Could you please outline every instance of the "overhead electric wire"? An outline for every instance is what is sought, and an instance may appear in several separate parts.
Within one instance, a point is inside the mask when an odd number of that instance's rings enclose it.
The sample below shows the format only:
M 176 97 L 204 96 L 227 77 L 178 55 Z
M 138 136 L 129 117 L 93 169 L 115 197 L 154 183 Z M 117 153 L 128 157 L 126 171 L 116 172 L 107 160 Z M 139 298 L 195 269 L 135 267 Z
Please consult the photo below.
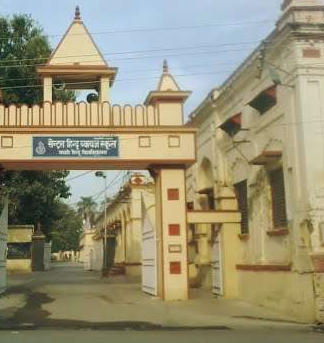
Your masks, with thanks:
M 128 33 L 150 32 L 165 31 L 177 31 L 186 30 L 207 28 L 216 27 L 237 26 L 256 25 L 272 23 L 276 23 L 276 19 L 261 19 L 263 20 L 248 21 L 234 22 L 212 23 L 182 26 L 172 27 L 162 27 L 142 28 L 120 29 L 102 31 L 98 31 L 88 32 L 92 35 L 119 34 Z M 43 34 L 44 37 L 63 37 L 65 34 L 48 34 L 50 35 Z M 0 37 L 0 40 L 6 40 L 19 37 L 10 36 L 4 36 Z M 77 36 L 88 35 L 88 33 L 77 33 L 69 35 Z
M 64 180 L 67 182 L 70 182 L 74 180 L 82 177 L 93 172 L 92 170 L 90 171 L 88 171 L 78 175 L 74 177 L 72 177 L 68 179 Z
M 230 52 L 234 52 L 251 50 L 251 48 L 244 48 L 246 49 L 224 50 L 211 51 L 203 52 L 199 52 L 183 54 L 178 54 L 174 55 L 164 56 L 162 57 L 179 56 L 183 56 L 183 55 L 187 56 L 203 54 L 214 54 Z M 21 88 L 27 88 L 50 87 L 54 86 L 52 85 L 45 86 L 41 84 L 37 85 L 24 85 L 14 86 L 0 87 L 0 90 L 8 89 Z M 116 79 L 115 82 L 128 81 L 132 81 L 150 79 L 155 79 L 160 77 L 140 77 L 142 78 L 126 79 Z M 88 84 L 99 83 L 102 81 L 85 81 L 81 82 L 75 82 L 65 83 L 65 85 L 73 85 Z M 206 75 L 210 73 L 193 73 L 194 74 L 172 75 L 176 77 L 193 76 Z M 161 56 L 142 56 L 140 57 L 126 58 L 129 59 L 135 59 L 152 58 L 156 58 Z M 219 71 L 213 72 L 210 74 L 221 73 L 230 73 L 233 71 Z M 24 65 L 18 65 L 14 67 L 21 67 Z M 4 66 L 0 66 L 1 67 L 5 68 Z M 53 84 L 56 85 L 61 85 L 59 84 Z M 5 80 L 9 81 L 10 79 Z
M 103 191 L 99 192 L 100 193 L 95 196 L 95 197 L 99 197 L 99 195 L 100 195 L 105 191 L 113 186 L 118 182 L 120 181 L 120 176 L 122 176 L 121 180 L 124 176 L 125 175 L 121 175 L 127 171 L 119 171 L 118 173 L 109 183 L 104 189 Z
M 248 51 L 249 51 L 254 47 L 245 47 L 247 48 L 237 49 L 231 49 L 211 51 L 199 51 L 184 53 L 173 54 L 163 55 L 157 55 L 139 56 L 127 57 L 121 58 L 109 59 L 109 62 L 114 61 L 140 60 L 145 59 L 164 58 L 184 56 L 192 56 L 208 54 L 215 54 L 231 52 Z M 4 65 L 0 65 L 0 69 L 13 68 L 37 67 L 43 67 L 46 65 L 43 63 L 41 64 L 24 64 Z M 83 63 L 91 63 L 103 61 L 101 60 L 81 60 L 78 62 Z M 57 63 L 56 66 L 65 65 L 63 64 Z
M 235 46 L 255 44 L 259 44 L 263 42 L 267 43 L 276 41 L 278 39 L 272 39 L 268 41 L 264 40 L 245 42 L 226 43 L 215 45 L 212 44 L 208 45 L 202 45 L 182 47 L 170 47 L 144 50 L 140 51 L 134 51 L 111 53 L 106 53 L 101 55 L 110 55 L 114 54 L 119 55 L 125 55 L 143 53 L 149 52 L 170 51 L 186 50 L 223 47 L 226 46 Z M 161 55 L 143 56 L 139 56 L 123 58 L 119 58 L 109 59 L 109 61 L 115 61 L 126 60 L 139 59 L 156 58 L 161 57 L 161 58 L 178 56 L 189 55 L 195 55 L 201 53 L 233 52 L 240 51 L 248 50 L 251 48 L 244 48 L 246 49 L 226 50 L 222 50 L 202 52 L 185 53 L 172 55 Z M 24 64 L 4 65 L 0 65 L 0 68 L 4 69 L 5 68 L 32 67 L 43 66 L 47 63 L 37 63 L 35 64 Z M 73 55 L 61 56 L 60 58 L 78 57 L 97 56 L 95 55 Z M 98 60 L 80 60 L 79 63 L 94 62 L 101 62 L 102 59 Z M 23 61 L 27 61 L 30 59 L 19 59 L 15 60 L 9 60 L 0 62 L 1 63 L 5 63 L 10 61 L 15 62 Z M 65 64 L 63 63 L 56 63 L 57 66 Z M 271 50 L 273 48 L 267 48 L 267 51 Z M 48 56 L 47 59 L 49 59 L 52 57 Z
M 110 188 L 114 187 L 118 182 L 123 181 L 123 179 L 125 175 L 121 175 L 124 173 L 124 174 L 128 172 L 126 171 L 120 171 L 116 176 L 103 190 L 93 197 L 94 200 L 98 199 L 102 194 L 103 196 L 105 192 Z M 119 177 L 122 176 L 121 178 Z
M 35 88 L 39 88 L 56 86 L 60 86 L 62 84 L 58 83 L 55 83 L 51 85 L 44 85 L 40 84 L 30 85 L 12 86 L 0 87 L 0 90 L 13 89 Z M 178 74 L 172 75 L 175 77 L 186 77 L 193 76 L 212 75 L 225 73 L 229 73 L 231 71 L 217 71 L 213 72 L 198 73 L 184 74 Z M 151 77 L 143 77 L 124 79 L 118 79 L 114 81 L 116 82 L 134 81 L 143 80 L 147 80 L 160 79 L 160 76 L 153 76 Z M 81 82 L 73 82 L 65 83 L 65 85 L 83 85 L 90 84 L 99 83 L 102 81 L 85 81 Z
M 180 50 L 189 50 L 194 49 L 211 48 L 229 46 L 234 46 L 245 45 L 256 44 L 261 43 L 261 39 L 257 41 L 241 42 L 228 43 L 218 44 L 197 45 L 178 47 L 167 47 L 150 49 L 142 50 L 135 50 L 120 52 L 116 52 L 102 53 L 100 54 L 104 56 L 109 55 L 124 55 L 144 53 L 155 52 L 167 51 Z M 47 60 L 51 58 L 51 56 L 46 56 L 42 57 L 32 58 L 20 59 L 16 59 L 6 60 L 0 61 L 0 63 L 18 62 L 31 61 L 43 60 L 43 59 Z M 61 56 L 55 57 L 55 60 L 60 59 L 72 58 L 77 57 L 87 57 L 98 56 L 98 52 L 97 54 L 72 55 Z
M 215 66 L 232 65 L 236 65 L 240 63 L 240 61 L 232 61 L 234 62 L 213 63 L 199 64 L 189 65 L 185 65 L 180 67 L 172 68 L 172 71 L 176 70 L 180 70 L 198 67 L 196 68 Z M 142 68 L 140 69 L 136 69 L 124 70 L 123 68 L 123 73 L 127 73 L 148 72 L 161 72 L 161 68 L 147 69 Z M 34 76 L 36 77 L 20 78 L 0 78 L 0 82 L 4 81 L 6 82 L 13 81 L 32 80 L 36 80 L 40 77 Z M 79 74 L 68 74 L 71 76 L 76 76 Z
M 106 190 L 116 185 L 117 183 L 117 182 L 121 181 L 120 179 L 118 180 L 121 174 L 126 172 L 128 171 L 120 171 L 110 182 L 104 189 L 90 196 L 94 200 L 98 199 Z M 70 203 L 67 205 L 72 206 L 77 205 L 79 201 L 74 203 Z M 90 172 L 94 172 L 93 170 L 91 171 L 87 171 Z

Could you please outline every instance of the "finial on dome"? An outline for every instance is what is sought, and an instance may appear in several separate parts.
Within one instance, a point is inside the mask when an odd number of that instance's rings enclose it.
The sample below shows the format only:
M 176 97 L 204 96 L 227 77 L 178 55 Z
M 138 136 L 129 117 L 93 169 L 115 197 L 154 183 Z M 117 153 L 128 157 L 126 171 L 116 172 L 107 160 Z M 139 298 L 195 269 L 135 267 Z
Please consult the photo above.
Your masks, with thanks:
M 75 9 L 75 20 L 81 20 L 81 16 L 80 7 L 77 5 Z
M 163 73 L 169 73 L 168 63 L 166 59 L 163 61 Z

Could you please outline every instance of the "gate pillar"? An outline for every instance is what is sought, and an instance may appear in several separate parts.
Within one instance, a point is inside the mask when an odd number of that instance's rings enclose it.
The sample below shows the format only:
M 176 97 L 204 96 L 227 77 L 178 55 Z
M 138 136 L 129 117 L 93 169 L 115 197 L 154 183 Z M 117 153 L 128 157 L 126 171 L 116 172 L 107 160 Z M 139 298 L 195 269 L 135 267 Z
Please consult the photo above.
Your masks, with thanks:
M 188 300 L 188 272 L 187 249 L 187 224 L 185 182 L 185 171 L 182 169 L 160 169 L 155 172 L 156 196 L 156 218 L 157 242 L 158 296 L 164 300 Z
M 8 229 L 8 200 L 6 197 L 4 204 L 4 206 L 2 212 L 0 216 L 0 294 L 4 292 L 6 290 L 7 280 L 6 270 L 7 252 Z
M 45 236 L 41 230 L 40 224 L 37 224 L 37 229 L 34 233 L 32 237 L 32 271 L 44 271 L 44 252 L 45 240 Z

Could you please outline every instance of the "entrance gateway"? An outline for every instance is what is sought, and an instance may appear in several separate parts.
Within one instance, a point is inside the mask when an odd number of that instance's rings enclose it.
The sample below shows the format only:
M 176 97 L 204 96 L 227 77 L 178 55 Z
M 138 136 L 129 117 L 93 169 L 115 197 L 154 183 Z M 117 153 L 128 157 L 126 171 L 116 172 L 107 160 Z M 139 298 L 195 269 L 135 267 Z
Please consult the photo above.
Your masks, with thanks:
M 156 91 L 150 91 L 143 105 L 131 106 L 110 105 L 109 100 L 109 92 L 118 70 L 108 66 L 81 19 L 78 7 L 74 20 L 59 44 L 45 65 L 36 69 L 42 81 L 44 100 L 42 105 L 0 106 L 0 163 L 3 168 L 9 170 L 114 170 L 123 169 L 148 170 L 155 179 L 156 189 L 156 225 L 154 234 L 148 224 L 146 230 L 147 238 L 144 252 L 149 262 L 146 270 L 143 262 L 143 289 L 166 300 L 188 300 L 187 226 L 188 222 L 199 223 L 201 218 L 206 222 L 226 222 L 226 215 L 215 213 L 187 213 L 186 209 L 185 168 L 196 162 L 195 142 L 196 138 L 196 129 L 184 126 L 183 105 L 191 92 L 181 90 L 168 70 L 168 64 L 164 61 L 163 72 Z M 52 89 L 57 84 L 64 85 L 65 89 L 83 90 L 94 89 L 98 91 L 99 97 L 97 102 L 64 103 L 52 101 Z M 240 222 L 238 213 L 235 221 Z M 154 244 L 153 248 L 147 245 Z

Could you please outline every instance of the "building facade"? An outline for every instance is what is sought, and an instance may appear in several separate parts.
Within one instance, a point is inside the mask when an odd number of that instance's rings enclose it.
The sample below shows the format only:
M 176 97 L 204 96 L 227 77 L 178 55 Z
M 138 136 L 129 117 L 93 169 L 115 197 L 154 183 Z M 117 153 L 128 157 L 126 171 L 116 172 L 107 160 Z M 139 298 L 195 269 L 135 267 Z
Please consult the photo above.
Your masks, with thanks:
M 324 68 L 324 8 L 321 0 L 285 0 L 282 6 L 282 13 L 273 32 L 261 44 L 219 88 L 213 89 L 204 101 L 191 115 L 188 125 L 198 127 L 197 146 L 198 162 L 187 170 L 187 192 L 188 206 L 197 210 L 213 210 L 219 208 L 220 202 L 235 198 L 242 215 L 241 233 L 233 238 L 233 256 L 236 261 L 237 274 L 232 283 L 237 283 L 237 293 L 239 298 L 293 315 L 303 321 L 324 320 Z M 192 240 L 190 267 L 192 275 L 203 272 L 210 276 L 204 276 L 200 282 L 211 282 L 217 295 L 222 295 L 222 279 L 226 273 L 221 257 L 224 242 L 217 240 L 223 227 L 215 225 L 196 225 L 190 227 Z
M 142 267 L 142 215 L 143 211 L 147 212 L 154 226 L 155 220 L 155 193 L 153 180 L 151 178 L 135 172 L 122 187 L 108 206 L 106 210 L 107 230 L 107 266 L 110 274 L 125 274 L 131 276 L 140 276 Z M 102 252 L 104 251 L 103 243 L 105 234 L 104 225 L 104 211 L 98 217 L 95 224 L 96 229 L 92 236 L 93 252 L 94 259 L 92 264 L 102 270 L 104 255 Z

